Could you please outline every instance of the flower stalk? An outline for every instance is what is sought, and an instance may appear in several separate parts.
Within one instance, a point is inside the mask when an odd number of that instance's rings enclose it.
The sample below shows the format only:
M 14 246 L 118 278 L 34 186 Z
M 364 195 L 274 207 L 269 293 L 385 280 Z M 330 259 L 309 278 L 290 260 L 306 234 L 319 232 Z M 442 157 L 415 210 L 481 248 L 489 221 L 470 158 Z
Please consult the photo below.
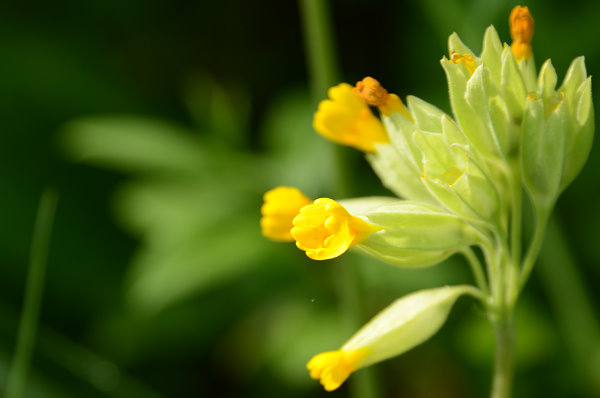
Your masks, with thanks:
M 329 391 L 336 389 L 356 370 L 403 353 L 428 339 L 440 329 L 457 298 L 466 295 L 478 300 L 486 311 L 496 337 L 496 349 L 490 398 L 510 398 L 513 386 L 515 334 L 513 313 L 519 295 L 531 273 L 542 244 L 547 221 L 559 195 L 579 173 L 590 151 L 594 126 L 591 85 L 582 57 L 574 59 L 561 86 L 557 87 L 557 76 L 550 59 L 544 63 L 538 75 L 535 68 L 532 45 L 534 21 L 527 7 L 516 6 L 509 17 L 513 44 L 502 44 L 493 25 L 486 30 L 482 53 L 476 56 L 455 32 L 448 39 L 449 58 L 443 57 L 440 63 L 447 76 L 452 116 L 422 100 L 409 95 L 405 107 L 400 97 L 388 91 L 373 77 L 365 77 L 354 86 L 342 82 L 328 90 L 328 99 L 322 100 L 312 122 L 315 130 L 330 141 L 362 151 L 385 186 L 401 199 L 374 197 L 339 200 L 321 198 L 284 214 L 264 209 L 289 209 L 292 201 L 263 207 L 264 225 L 285 226 L 284 230 L 312 260 L 327 260 L 342 256 L 348 249 L 363 252 L 395 266 L 414 268 L 432 266 L 455 254 L 462 254 L 466 259 L 477 287 L 464 285 L 425 289 L 400 298 L 383 310 L 338 349 L 316 355 L 308 364 L 311 375 Z M 522 259 L 523 192 L 527 193 L 536 211 L 537 223 L 535 231 Z M 486 272 L 473 250 L 473 245 L 482 249 Z
M 512 314 L 508 312 L 503 311 L 493 325 L 496 342 L 494 366 L 490 398 L 510 398 L 512 391 L 514 372 L 515 329 L 512 320 Z

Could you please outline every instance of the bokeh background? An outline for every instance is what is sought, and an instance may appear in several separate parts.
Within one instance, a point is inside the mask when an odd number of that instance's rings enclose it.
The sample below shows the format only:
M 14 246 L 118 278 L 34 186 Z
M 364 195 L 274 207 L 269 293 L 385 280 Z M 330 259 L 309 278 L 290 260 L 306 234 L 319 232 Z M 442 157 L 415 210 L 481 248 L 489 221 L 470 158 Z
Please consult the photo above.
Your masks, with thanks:
M 277 185 L 296 185 L 310 196 L 387 194 L 358 152 L 338 148 L 314 134 L 310 119 L 323 92 L 312 93 L 299 8 L 295 1 L 62 0 L 3 2 L 0 8 L 0 393 L 4 388 L 16 339 L 36 209 L 43 188 L 53 184 L 61 193 L 51 244 L 39 330 L 26 397 L 333 397 L 360 396 L 355 380 L 333 393 L 324 393 L 318 383 L 309 379 L 304 365 L 314 353 L 338 347 L 352 332 L 353 325 L 362 323 L 397 297 L 420 288 L 471 281 L 467 268 L 459 257 L 425 270 L 403 270 L 350 254 L 341 261 L 311 262 L 291 244 L 275 244 L 261 237 L 258 224 L 262 192 Z M 515 397 L 600 397 L 600 244 L 600 183 L 600 150 L 595 145 L 586 168 L 560 199 L 540 262 L 520 302 L 517 317 L 519 335 Z M 485 28 L 494 23 L 503 41 L 510 41 L 506 18 L 516 2 L 499 0 L 391 1 L 332 0 L 329 6 L 340 80 L 352 83 L 369 74 L 402 97 L 412 93 L 449 112 L 445 78 L 438 61 L 446 52 L 446 38 L 454 30 L 478 53 Z M 494 339 L 483 313 L 467 299 L 459 301 L 445 327 L 430 341 L 408 353 L 352 377 L 375 385 L 381 397 L 480 397 L 488 394 Z M 589 75 L 600 71 L 600 3 L 593 1 L 527 1 L 537 24 L 533 45 L 538 66 L 550 56 L 561 80 L 572 58 L 584 54 Z

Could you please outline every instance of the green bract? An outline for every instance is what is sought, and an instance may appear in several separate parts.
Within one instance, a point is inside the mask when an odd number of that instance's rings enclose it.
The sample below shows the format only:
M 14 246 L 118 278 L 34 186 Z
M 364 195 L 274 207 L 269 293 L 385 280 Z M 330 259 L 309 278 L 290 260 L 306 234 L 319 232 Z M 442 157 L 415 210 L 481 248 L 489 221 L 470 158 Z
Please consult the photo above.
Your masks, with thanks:
M 365 198 L 339 201 L 352 215 L 361 217 L 370 224 L 381 229 L 370 235 L 367 239 L 357 246 L 358 249 L 377 257 L 391 264 L 410 267 L 426 266 L 438 263 L 456 252 L 479 242 L 478 232 L 460 217 L 433 206 L 415 202 L 392 200 L 388 198 Z
M 349 351 L 353 350 L 368 349 L 370 353 L 361 364 L 362 367 L 370 365 L 403 353 L 415 347 L 435 334 L 445 322 L 452 306 L 461 295 L 467 294 L 478 295 L 477 290 L 470 286 L 462 285 L 461 286 L 445 287 L 423 290 L 400 298 L 383 310 L 348 340 L 341 349 Z

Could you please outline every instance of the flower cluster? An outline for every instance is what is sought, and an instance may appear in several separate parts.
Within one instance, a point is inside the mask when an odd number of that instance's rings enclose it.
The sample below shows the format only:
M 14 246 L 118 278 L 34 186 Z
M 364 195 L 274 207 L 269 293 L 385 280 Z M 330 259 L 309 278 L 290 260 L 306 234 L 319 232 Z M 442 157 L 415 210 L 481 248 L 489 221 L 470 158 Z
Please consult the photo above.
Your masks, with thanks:
M 513 45 L 502 44 L 493 25 L 485 31 L 482 54 L 476 55 L 453 33 L 449 38 L 449 58 L 442 57 L 441 64 L 447 78 L 453 116 L 416 97 L 408 96 L 406 107 L 398 96 L 387 91 L 373 77 L 367 77 L 353 86 L 343 83 L 331 88 L 314 117 L 314 129 L 329 140 L 361 150 L 384 185 L 400 198 L 372 197 L 336 201 L 329 198 L 309 199 L 295 188 L 279 187 L 266 193 L 261 224 L 264 235 L 275 240 L 292 241 L 313 260 L 325 260 L 339 256 L 352 247 L 392 264 L 407 267 L 420 267 L 433 265 L 456 253 L 468 253 L 471 246 L 480 246 L 486 260 L 487 278 L 476 272 L 477 286 L 456 286 L 424 290 L 399 299 L 360 330 L 340 349 L 316 355 L 308 364 L 311 376 L 320 380 L 326 390 L 335 390 L 354 370 L 402 353 L 427 339 L 442 326 L 452 305 L 460 295 L 468 294 L 481 300 L 492 318 L 512 308 L 539 248 L 531 247 L 531 254 L 522 263 L 519 250 L 510 236 L 520 237 L 521 194 L 523 187 L 529 194 L 542 228 L 558 196 L 581 170 L 589 153 L 594 129 L 591 85 L 582 56 L 573 61 L 561 86 L 557 87 L 557 75 L 549 59 L 536 74 L 531 43 L 534 23 L 527 7 L 516 6 L 509 17 Z

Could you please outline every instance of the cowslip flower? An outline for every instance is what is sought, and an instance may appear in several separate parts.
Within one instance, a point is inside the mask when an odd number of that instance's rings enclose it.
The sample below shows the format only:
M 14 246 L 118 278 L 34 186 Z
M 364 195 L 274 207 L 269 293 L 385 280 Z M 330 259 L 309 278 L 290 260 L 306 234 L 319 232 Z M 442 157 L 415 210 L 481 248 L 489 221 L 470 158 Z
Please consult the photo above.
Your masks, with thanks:
M 311 377 L 320 380 L 326 390 L 335 390 L 356 370 L 402 353 L 431 337 L 443 324 L 454 302 L 465 293 L 480 300 L 497 332 L 510 334 L 512 312 L 521 289 L 528 277 L 542 242 L 545 224 L 558 197 L 580 172 L 590 151 L 595 127 L 590 82 L 582 56 L 573 61 L 561 85 L 557 87 L 557 75 L 549 59 L 537 74 L 531 43 L 535 23 L 527 7 L 516 6 L 509 17 L 512 45 L 502 44 L 493 25 L 485 30 L 482 53 L 476 55 L 454 32 L 448 39 L 448 58 L 444 56 L 440 62 L 447 79 L 452 115 L 419 98 L 408 95 L 405 106 L 397 95 L 391 94 L 375 79 L 368 76 L 353 87 L 343 82 L 329 90 L 329 99 L 322 101 L 314 117 L 314 128 L 321 135 L 335 142 L 362 150 L 381 182 L 399 198 L 372 197 L 340 200 L 322 198 L 293 211 L 294 219 L 287 218 L 285 228 L 298 247 L 314 260 L 334 259 L 350 249 L 366 253 L 390 264 L 406 267 L 421 267 L 434 265 L 459 252 L 468 258 L 477 287 L 465 285 L 423 290 L 401 298 L 375 317 L 338 350 L 317 354 L 308 364 Z M 520 256 L 522 188 L 529 194 L 537 219 L 537 225 L 524 257 Z M 499 356 L 493 389 L 500 396 L 509 396 L 511 377 L 501 374 L 512 367 L 503 363 L 511 358 Z M 486 274 L 471 249 L 479 246 L 486 263 Z M 511 338 L 498 338 L 498 344 L 505 344 Z M 378 108 L 378 118 L 371 108 Z
M 340 144 L 354 147 L 364 152 L 371 153 L 376 151 L 376 143 L 389 143 L 389 138 L 381 121 L 374 115 L 369 106 L 376 106 L 382 114 L 387 115 L 393 112 L 400 112 L 408 115 L 401 101 L 397 95 L 388 93 L 377 80 L 367 77 L 353 87 L 346 83 L 342 83 L 328 90 L 329 99 L 321 102 L 314 118 L 313 125 L 315 130 L 324 137 Z
M 292 237 L 296 240 L 297 247 L 306 252 L 307 256 L 315 260 L 322 260 L 334 258 L 345 252 L 349 247 L 354 246 L 362 242 L 372 233 L 379 229 L 375 226 L 370 224 L 355 216 L 350 215 L 344 207 L 332 199 L 326 198 L 316 199 L 313 204 L 303 207 L 293 221 L 293 227 L 290 232 Z
M 403 297 L 397 300 L 381 312 L 355 334 L 338 350 L 321 353 L 316 355 L 308 362 L 307 367 L 313 379 L 318 379 L 327 391 L 335 390 L 348 378 L 351 373 L 359 369 L 403 353 L 425 341 L 439 330 L 445 321 L 453 304 L 461 295 L 468 294 L 478 296 L 479 292 L 471 286 L 461 286 L 447 287 L 423 290 Z

